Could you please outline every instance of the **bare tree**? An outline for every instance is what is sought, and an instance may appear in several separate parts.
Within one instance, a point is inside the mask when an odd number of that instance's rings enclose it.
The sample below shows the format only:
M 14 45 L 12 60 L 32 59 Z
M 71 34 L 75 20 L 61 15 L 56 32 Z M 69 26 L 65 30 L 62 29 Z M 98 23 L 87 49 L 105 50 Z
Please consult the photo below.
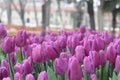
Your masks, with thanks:
M 45 0 L 45 2 L 42 7 L 42 25 L 43 29 L 47 29 L 45 28 L 49 26 L 50 13 L 50 8 L 51 0 Z
M 11 24 L 11 13 L 12 15 L 11 6 L 11 1 L 9 0 L 4 0 L 4 3 L 8 5 L 4 6 L 6 7 L 7 13 L 8 24 Z
M 34 11 L 36 23 L 37 27 L 38 25 L 38 20 L 37 13 L 35 0 L 31 0 L 33 1 Z
M 25 7 L 27 3 L 27 0 L 21 0 L 17 1 L 19 2 L 19 8 L 17 8 L 17 6 L 14 2 L 14 0 L 9 0 L 13 3 L 12 4 L 17 12 L 20 16 L 22 23 L 23 26 L 25 26 L 25 21 L 24 17 L 25 13 Z

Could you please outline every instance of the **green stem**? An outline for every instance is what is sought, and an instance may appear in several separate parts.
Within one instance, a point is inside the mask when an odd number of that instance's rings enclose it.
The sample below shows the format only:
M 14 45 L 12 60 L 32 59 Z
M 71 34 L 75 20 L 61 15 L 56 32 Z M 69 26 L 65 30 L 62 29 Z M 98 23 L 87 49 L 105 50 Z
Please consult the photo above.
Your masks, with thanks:
M 47 72 L 47 63 L 45 62 L 43 62 L 44 66 L 44 68 Z
M 22 61 L 23 60 L 22 49 L 22 47 L 20 47 L 21 57 Z
M 9 65 L 10 75 L 13 79 L 14 76 L 14 73 L 11 62 L 10 63 L 10 58 L 8 53 L 8 59 Z

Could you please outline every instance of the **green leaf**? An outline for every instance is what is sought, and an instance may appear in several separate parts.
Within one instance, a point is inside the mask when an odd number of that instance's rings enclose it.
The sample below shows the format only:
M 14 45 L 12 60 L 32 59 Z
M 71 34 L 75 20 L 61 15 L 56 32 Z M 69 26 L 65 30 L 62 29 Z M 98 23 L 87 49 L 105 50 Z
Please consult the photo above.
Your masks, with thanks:
M 109 66 L 109 61 L 107 61 L 105 65 L 103 75 L 104 73 L 103 80 L 108 80 L 108 76 Z
M 20 51 L 16 51 L 16 58 L 17 62 L 21 62 L 22 60 Z
M 116 76 L 115 72 L 113 72 L 112 80 L 117 80 L 117 74 Z
M 57 80 L 56 76 L 53 70 L 48 66 L 47 71 L 48 75 L 48 79 L 51 80 Z
M 120 80 L 120 73 L 117 78 L 117 80 Z

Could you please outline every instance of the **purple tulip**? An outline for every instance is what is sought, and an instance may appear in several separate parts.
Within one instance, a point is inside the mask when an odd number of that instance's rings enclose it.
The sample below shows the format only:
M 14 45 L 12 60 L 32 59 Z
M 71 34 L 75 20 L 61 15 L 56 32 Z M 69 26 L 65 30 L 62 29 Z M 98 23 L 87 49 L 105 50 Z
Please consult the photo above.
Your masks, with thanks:
M 19 72 L 21 75 L 23 72 L 22 64 L 18 63 L 15 65 L 14 64 L 14 68 L 15 72 Z
M 6 37 L 7 36 L 7 32 L 4 25 L 1 23 L 0 24 L 0 39 Z
M 1 76 L 0 74 L 0 79 L 2 79 L 9 76 L 7 75 L 9 74 L 7 68 L 6 67 L 2 67 L 0 68 L 0 72 Z
M 3 80 L 13 80 L 9 77 L 5 78 L 1 79 Z
M 10 61 L 11 63 L 15 64 L 16 62 L 15 52 L 13 52 L 9 55 Z
M 8 70 L 9 70 L 8 63 L 6 59 L 2 59 L 1 63 L 1 67 L 6 67 L 7 69 Z
M 54 59 L 58 57 L 59 57 L 59 53 L 57 52 L 55 48 L 52 44 L 54 43 L 51 42 L 49 43 L 45 43 L 43 48 L 45 52 L 46 55 L 47 53 L 48 58 L 53 60 Z
M 102 50 L 99 51 L 100 59 L 100 65 L 105 65 L 106 63 L 106 55 L 104 51 Z
M 105 45 L 104 41 L 101 37 L 97 37 L 96 40 L 98 50 L 104 49 Z
M 80 61 L 78 62 L 83 63 L 83 58 L 84 60 L 85 54 L 84 47 L 82 46 L 77 46 L 75 50 L 75 57 Z
M 118 55 L 116 59 L 115 66 L 115 70 L 117 73 L 118 75 L 120 72 L 120 56 Z
M 33 75 L 31 74 L 27 74 L 26 76 L 26 80 L 35 80 Z
M 97 76 L 95 75 L 97 74 L 91 74 L 90 76 L 90 80 L 98 80 Z
M 48 80 L 48 76 L 46 72 L 47 71 L 43 71 L 38 75 L 38 79 L 36 80 Z
M 28 59 L 24 59 L 26 60 L 23 60 L 22 64 L 23 72 L 24 76 L 25 75 L 30 73 L 32 68 L 31 64 L 30 64 Z
M 22 75 L 18 72 L 14 74 L 14 80 L 22 80 Z
M 34 63 L 38 63 L 42 61 L 42 56 L 40 55 L 42 47 L 40 46 L 42 45 L 38 45 L 32 49 L 32 58 Z
M 68 60 L 65 58 L 57 58 L 54 60 L 53 67 L 54 65 L 54 70 L 56 74 L 60 74 L 60 75 L 65 73 L 67 69 L 68 65 Z
M 14 51 L 15 49 L 15 42 L 14 37 L 6 37 L 4 40 L 3 45 L 3 49 L 5 53 L 10 53 Z
M 85 57 L 83 62 L 84 66 L 85 73 L 89 74 L 93 73 L 95 69 L 93 61 L 90 57 L 90 56 L 86 57 Z
M 67 42 L 67 44 L 72 54 L 73 56 L 75 52 L 75 48 L 78 44 L 79 46 L 79 39 L 77 34 L 75 34 L 73 35 L 68 37 Z
M 72 56 L 70 52 L 63 52 L 60 54 L 60 58 L 66 58 L 68 61 L 71 56 L 72 58 Z
M 61 50 L 62 49 L 65 49 L 66 47 L 67 41 L 67 37 L 64 35 L 60 36 L 58 36 L 58 41 L 60 45 Z
M 67 80 L 82 80 L 82 73 L 79 63 L 80 62 L 76 59 L 78 58 L 72 57 L 69 59 L 69 61 L 67 73 Z
M 116 50 L 112 45 L 112 44 L 108 46 L 107 49 L 106 54 L 107 52 L 107 58 L 111 63 L 113 66 L 114 66 L 116 58 Z
M 16 44 L 18 47 L 22 47 L 26 45 L 27 35 L 26 31 L 24 30 L 19 30 L 16 36 L 15 42 L 16 40 Z
M 80 27 L 80 31 L 81 33 L 85 33 L 86 31 L 86 29 L 84 25 L 81 25 Z
M 88 57 L 89 54 L 89 50 L 90 52 L 92 45 L 91 47 L 91 43 L 90 40 L 84 40 L 84 46 L 85 52 Z
M 95 51 L 90 51 L 89 54 L 90 58 L 93 59 L 93 62 L 96 69 L 99 65 L 100 63 L 99 59 L 100 60 L 99 54 Z

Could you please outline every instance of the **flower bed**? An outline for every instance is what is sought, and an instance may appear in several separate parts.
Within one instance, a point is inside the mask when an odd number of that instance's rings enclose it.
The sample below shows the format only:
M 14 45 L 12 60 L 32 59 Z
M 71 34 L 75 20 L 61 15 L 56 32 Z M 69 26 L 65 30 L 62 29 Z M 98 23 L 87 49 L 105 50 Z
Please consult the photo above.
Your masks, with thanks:
M 7 32 L 4 25 L 0 23 L 0 48 L 1 46 L 0 53 L 1 66 L 0 69 L 0 80 L 116 80 L 120 79 L 120 73 L 119 75 L 120 69 L 120 38 L 106 32 L 102 32 L 96 31 L 90 29 L 86 30 L 85 26 L 80 26 L 80 28 L 71 31 L 61 30 L 58 33 L 50 31 L 46 32 L 47 31 L 41 31 L 41 33 L 37 34 L 28 32 L 24 30 L 19 30 L 16 34 L 15 36 L 7 36 Z

